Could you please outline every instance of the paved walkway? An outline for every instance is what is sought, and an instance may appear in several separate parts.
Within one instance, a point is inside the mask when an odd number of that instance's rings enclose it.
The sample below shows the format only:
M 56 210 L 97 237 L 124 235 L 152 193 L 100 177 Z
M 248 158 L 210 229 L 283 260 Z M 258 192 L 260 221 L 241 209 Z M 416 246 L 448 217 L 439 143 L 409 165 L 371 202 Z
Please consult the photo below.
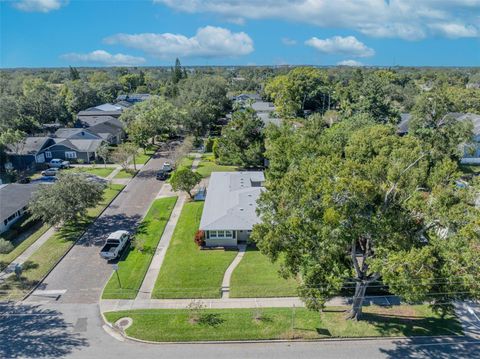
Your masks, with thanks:
M 170 242 L 175 228 L 186 198 L 184 194 L 180 194 L 167 224 L 157 247 L 154 255 L 136 298 L 137 299 L 150 299 L 154 286 L 162 265 Z
M 235 269 L 241 261 L 246 251 L 246 245 L 239 245 L 238 248 L 239 250 L 237 255 L 227 269 L 224 274 L 221 291 L 222 291 L 222 299 L 227 299 L 229 298 L 230 288 L 230 283 L 232 274 Z
M 200 163 L 202 155 L 201 153 L 195 153 L 194 155 L 195 157 L 192 163 L 191 170 L 194 171 L 197 169 Z
M 51 227 L 31 245 L 9 265 L 3 270 L 5 271 L 0 272 L 0 281 L 5 279 L 9 277 L 14 274 L 14 271 L 17 264 L 21 265 L 28 261 L 31 256 L 55 233 L 54 227 Z

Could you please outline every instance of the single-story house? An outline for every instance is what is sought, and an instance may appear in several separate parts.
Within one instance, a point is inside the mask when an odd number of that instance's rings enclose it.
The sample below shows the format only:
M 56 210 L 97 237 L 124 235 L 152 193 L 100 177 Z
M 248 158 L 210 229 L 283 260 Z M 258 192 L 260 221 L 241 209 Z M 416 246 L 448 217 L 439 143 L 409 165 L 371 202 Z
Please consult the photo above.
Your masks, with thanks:
M 200 230 L 204 231 L 206 246 L 213 247 L 234 247 L 238 245 L 247 243 L 249 236 L 254 225 L 260 222 L 260 220 L 256 213 L 257 204 L 256 202 L 261 193 L 265 190 L 264 185 L 265 178 L 263 172 L 257 171 L 253 172 L 212 172 L 206 194 L 206 198 L 200 224 Z
M 97 124 L 107 122 L 110 124 L 114 125 L 123 129 L 126 126 L 123 122 L 116 118 L 115 117 L 102 115 L 103 116 L 77 116 L 77 120 L 75 124 L 75 127 L 80 128 L 85 128 L 93 126 Z
M 14 145 L 8 146 L 7 151 L 8 160 L 5 166 L 19 170 L 31 169 L 35 168 L 37 164 L 43 164 L 46 160 L 42 150 L 54 144 L 55 142 L 51 137 L 26 137 L 24 140 Z
M 56 138 L 54 144 L 42 150 L 47 161 L 56 158 L 65 160 L 76 161 L 80 160 L 86 163 L 89 163 L 97 158 L 97 151 L 104 141 L 103 139 L 68 139 Z
M 55 133 L 55 138 L 60 139 L 102 139 L 102 138 L 88 129 L 80 128 L 59 128 Z
M 119 118 L 122 113 L 123 112 L 121 110 L 111 111 L 104 111 L 94 108 L 93 108 L 81 111 L 76 115 L 79 116 L 111 116 L 115 118 Z
M 39 184 L 20 184 L 14 183 L 12 184 L 8 184 L 0 185 L 0 233 L 7 231 L 10 227 L 24 215 L 28 208 L 28 206 L 33 194 L 38 188 Z
M 472 141 L 463 145 L 463 149 L 464 155 L 460 162 L 467 164 L 480 164 L 480 115 L 476 114 L 468 113 L 450 113 L 446 115 L 454 118 L 458 121 L 472 121 L 473 125 L 473 136 Z M 399 124 L 397 133 L 401 135 L 407 134 L 409 130 L 409 124 L 412 116 L 408 113 L 403 113 Z

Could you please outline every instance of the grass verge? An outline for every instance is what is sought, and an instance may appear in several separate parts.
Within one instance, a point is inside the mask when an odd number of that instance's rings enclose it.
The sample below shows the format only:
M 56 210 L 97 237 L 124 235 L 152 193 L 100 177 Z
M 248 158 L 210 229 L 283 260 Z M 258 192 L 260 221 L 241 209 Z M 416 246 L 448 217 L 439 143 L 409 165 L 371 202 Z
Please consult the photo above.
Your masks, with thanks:
M 113 172 L 114 168 L 112 167 L 94 167 L 96 168 L 88 167 L 73 167 L 64 171 L 77 172 L 91 174 L 96 176 L 103 177 L 103 178 L 107 177 Z
M 230 297 L 280 297 L 297 296 L 296 290 L 297 284 L 294 279 L 284 279 L 278 273 L 280 266 L 279 262 L 273 263 L 264 255 L 258 250 L 249 248 L 241 261 L 233 272 L 230 287 Z
M 197 169 L 197 172 L 202 175 L 203 178 L 209 177 L 212 172 L 232 172 L 237 170 L 237 166 L 220 165 L 215 163 L 214 157 L 212 153 L 204 153 Z
M 222 279 L 225 271 L 237 253 L 236 251 L 210 250 L 200 250 L 194 242 L 194 235 L 198 228 L 203 208 L 203 202 L 189 202 L 184 205 L 169 246 L 152 294 L 152 298 L 219 298 Z
M 89 209 L 86 218 L 75 224 L 64 225 L 35 252 L 23 266 L 23 274 L 18 280 L 16 276 L 12 276 L 0 285 L 0 300 L 16 300 L 20 299 L 30 291 L 55 265 L 60 259 L 74 244 L 84 232 L 87 228 L 96 218 L 110 203 L 125 186 L 114 184 L 105 190 L 103 200 L 94 208 Z
M 113 273 L 103 292 L 102 299 L 134 299 L 137 295 L 150 264 L 166 225 L 177 200 L 177 197 L 168 197 L 154 201 L 145 218 L 138 228 L 135 241 L 141 245 L 142 250 L 131 246 L 122 257 L 118 264 L 119 268 L 118 273 L 118 277 Z M 118 278 L 121 278 L 119 284 Z
M 407 306 L 407 305 L 388 307 L 369 306 L 364 308 L 364 319 L 360 321 L 345 320 L 345 307 L 331 307 L 320 313 L 301 308 L 214 309 L 203 309 L 199 311 L 183 310 L 137 310 L 105 313 L 106 319 L 112 323 L 123 317 L 133 318 L 133 324 L 126 330 L 127 336 L 150 341 L 167 341 L 251 340 L 284 339 L 304 339 L 376 337 L 409 336 L 462 335 L 461 326 L 455 318 L 450 316 L 443 318 L 435 314 L 425 305 Z
M 135 163 L 138 164 L 146 164 L 153 155 L 154 155 L 158 148 L 159 147 L 155 145 L 148 148 L 144 151 L 144 150 L 140 148 L 136 157 L 135 158 Z
M 114 177 L 114 179 L 128 179 L 133 178 L 133 176 L 139 171 L 136 171 L 132 169 L 128 171 L 126 171 L 123 169 L 117 173 Z

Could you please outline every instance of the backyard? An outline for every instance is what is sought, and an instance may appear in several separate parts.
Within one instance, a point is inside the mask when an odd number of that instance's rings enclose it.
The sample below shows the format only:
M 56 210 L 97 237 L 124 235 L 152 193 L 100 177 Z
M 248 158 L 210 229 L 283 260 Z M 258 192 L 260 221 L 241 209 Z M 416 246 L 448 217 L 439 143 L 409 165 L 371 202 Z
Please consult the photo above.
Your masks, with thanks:
M 102 294 L 102 299 L 134 299 L 137 295 L 161 237 L 175 205 L 177 197 L 167 197 L 154 201 L 146 216 L 138 228 L 135 237 L 136 245 L 129 248 L 124 254 L 118 264 L 118 277 L 113 273 Z
M 237 166 L 221 165 L 217 164 L 214 157 L 212 153 L 204 153 L 197 169 L 197 172 L 202 175 L 203 178 L 209 177 L 212 172 L 232 172 L 237 170 Z
M 194 235 L 198 229 L 203 208 L 203 202 L 189 202 L 184 205 L 169 246 L 152 294 L 152 298 L 219 298 L 222 280 L 225 271 L 236 255 L 238 251 L 209 250 L 200 250 L 194 242 Z
M 49 271 L 74 244 L 94 220 L 110 203 L 121 191 L 125 187 L 122 185 L 112 185 L 105 190 L 103 200 L 94 208 L 88 209 L 88 215 L 77 223 L 73 224 L 64 225 L 35 252 L 23 266 L 23 272 L 19 279 L 15 276 L 8 277 L 0 286 L 0 299 L 4 299 L 15 300 L 20 299 L 32 289 Z
M 321 313 L 310 311 L 304 308 L 267 308 L 231 309 L 163 310 L 159 309 L 126 311 L 105 313 L 107 320 L 114 323 L 121 318 L 128 317 L 133 319 L 133 324 L 126 330 L 126 334 L 135 338 L 151 341 L 183 341 L 287 339 L 313 339 L 351 337 L 431 336 L 438 335 L 462 335 L 462 328 L 453 316 L 440 317 L 425 305 L 407 306 L 402 305 L 390 307 L 369 306 L 364 308 L 364 318 L 360 321 L 345 320 L 346 307 L 328 307 Z
M 258 250 L 249 248 L 241 261 L 233 272 L 230 287 L 230 297 L 276 297 L 297 296 L 296 290 L 297 284 L 294 279 L 284 279 L 277 273 L 280 268 L 279 262 L 273 263 L 264 255 Z

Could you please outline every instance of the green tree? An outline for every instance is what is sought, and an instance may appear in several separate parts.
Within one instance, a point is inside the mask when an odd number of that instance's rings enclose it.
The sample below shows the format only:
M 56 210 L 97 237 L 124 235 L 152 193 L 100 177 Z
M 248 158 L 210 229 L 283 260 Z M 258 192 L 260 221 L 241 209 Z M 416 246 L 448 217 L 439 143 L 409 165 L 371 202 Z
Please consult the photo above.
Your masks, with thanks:
M 70 80 L 74 81 L 76 80 L 80 80 L 80 75 L 78 71 L 75 67 L 69 66 L 69 74 Z
M 105 168 L 110 155 L 110 150 L 108 145 L 105 141 L 97 150 L 97 156 L 101 158 L 103 160 Z
M 177 57 L 175 61 L 175 66 L 172 72 L 172 79 L 173 83 L 177 84 L 179 82 L 184 78 L 184 73 L 183 73 L 181 64 L 179 59 Z
M 328 128 L 306 126 L 291 132 L 284 128 L 267 141 L 267 157 L 274 147 L 275 154 L 283 145 L 284 156 L 277 155 L 270 158 L 270 166 L 275 169 L 274 176 L 267 172 L 267 190 L 259 199 L 259 211 L 262 223 L 254 227 L 252 237 L 262 251 L 274 260 L 282 260 L 283 275 L 299 276 L 302 282 L 298 292 L 310 309 L 321 309 L 327 300 L 344 290 L 353 292 L 353 303 L 348 318 L 360 319 L 366 291 L 372 285 L 379 286 L 379 279 L 395 294 L 407 301 L 428 301 L 438 310 L 449 311 L 452 300 L 479 297 L 480 213 L 473 203 L 477 190 L 475 186 L 461 187 L 454 185 L 461 175 L 456 162 L 445 156 L 441 158 L 432 155 L 415 135 L 397 136 L 395 126 L 345 120 Z
M 199 173 L 195 172 L 188 168 L 180 168 L 173 173 L 170 179 L 170 183 L 175 191 L 182 191 L 187 192 L 190 198 L 193 198 L 192 191 L 195 186 L 201 181 L 202 177 Z
M 222 130 L 222 136 L 218 139 L 215 150 L 218 157 L 218 162 L 225 164 L 247 167 L 254 167 L 263 166 L 264 139 L 263 128 L 263 122 L 257 116 L 254 110 L 248 108 L 242 111 L 233 112 L 232 119 Z
M 33 219 L 38 219 L 48 224 L 58 226 L 64 223 L 76 223 L 82 218 L 87 215 L 87 209 L 96 206 L 102 199 L 104 186 L 96 182 L 88 181 L 86 177 L 81 174 L 67 173 L 60 173 L 58 179 L 54 184 L 41 186 L 35 194 L 29 207 Z
M 130 161 L 134 160 L 133 161 L 134 167 L 135 172 L 136 170 L 136 163 L 135 159 L 137 154 L 137 147 L 134 143 L 124 142 L 116 147 L 111 156 L 115 163 L 119 163 L 123 169 L 127 172 L 129 172 Z

